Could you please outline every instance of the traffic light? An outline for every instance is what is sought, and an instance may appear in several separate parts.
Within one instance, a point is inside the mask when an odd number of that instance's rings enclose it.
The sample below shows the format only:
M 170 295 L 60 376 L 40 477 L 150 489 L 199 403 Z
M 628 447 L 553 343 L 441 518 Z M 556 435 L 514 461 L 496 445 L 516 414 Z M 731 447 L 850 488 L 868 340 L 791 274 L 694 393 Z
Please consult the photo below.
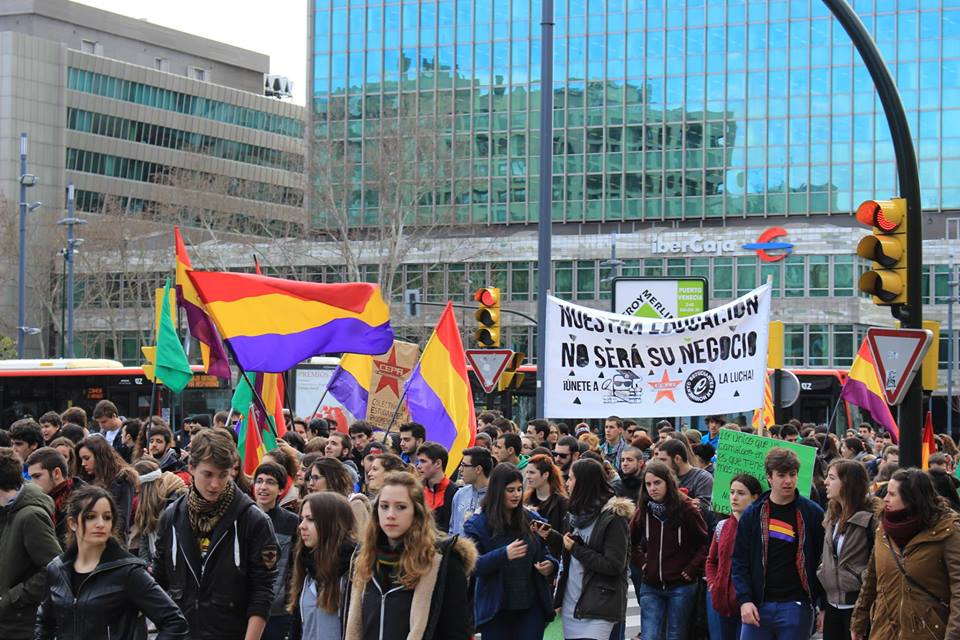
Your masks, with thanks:
M 857 208 L 856 217 L 859 222 L 873 228 L 873 234 L 862 238 L 857 244 L 856 254 L 873 262 L 873 268 L 862 275 L 859 280 L 859 290 L 873 296 L 875 304 L 887 306 L 905 304 L 907 300 L 907 230 L 906 200 L 902 198 L 895 198 L 891 200 L 867 200 Z
M 473 314 L 479 326 L 475 329 L 474 337 L 478 345 L 482 347 L 495 348 L 500 347 L 500 289 L 496 287 L 485 287 L 477 290 L 473 296 L 480 306 Z
M 521 352 L 515 352 L 501 376 L 498 382 L 498 391 L 516 390 L 521 388 L 526 375 L 517 371 L 525 359 L 525 353 Z

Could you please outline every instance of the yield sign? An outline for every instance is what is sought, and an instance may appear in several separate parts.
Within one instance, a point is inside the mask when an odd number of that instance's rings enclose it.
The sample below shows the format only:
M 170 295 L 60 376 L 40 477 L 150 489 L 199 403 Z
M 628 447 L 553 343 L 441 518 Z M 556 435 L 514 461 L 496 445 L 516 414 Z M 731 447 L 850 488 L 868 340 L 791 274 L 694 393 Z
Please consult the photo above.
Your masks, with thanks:
M 501 375 L 506 368 L 515 353 L 509 349 L 472 349 L 465 351 L 465 355 L 484 390 L 489 394 L 494 389 Z
M 919 368 L 932 340 L 932 332 L 924 329 L 901 329 L 869 328 L 867 332 L 867 340 L 877 366 L 880 381 L 885 393 L 888 404 L 894 405 L 899 404 Z

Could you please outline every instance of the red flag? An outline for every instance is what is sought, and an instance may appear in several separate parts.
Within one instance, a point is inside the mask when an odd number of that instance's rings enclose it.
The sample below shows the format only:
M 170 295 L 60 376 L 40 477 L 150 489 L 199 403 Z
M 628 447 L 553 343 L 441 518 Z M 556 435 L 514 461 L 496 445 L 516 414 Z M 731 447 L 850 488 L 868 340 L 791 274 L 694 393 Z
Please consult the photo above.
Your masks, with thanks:
M 929 458 L 932 453 L 936 452 L 936 442 L 934 438 L 933 423 L 932 418 L 932 414 L 929 410 L 926 415 L 923 432 L 921 452 L 921 466 L 922 470 L 928 470 L 929 466 Z

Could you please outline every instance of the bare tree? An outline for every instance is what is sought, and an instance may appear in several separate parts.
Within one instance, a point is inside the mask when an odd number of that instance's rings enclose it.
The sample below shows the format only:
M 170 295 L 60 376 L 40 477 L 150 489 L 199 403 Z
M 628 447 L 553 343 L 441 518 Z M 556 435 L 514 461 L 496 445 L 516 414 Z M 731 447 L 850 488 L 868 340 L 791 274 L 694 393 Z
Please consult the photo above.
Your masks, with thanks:
M 455 153 L 452 140 L 450 110 L 438 105 L 428 113 L 419 112 L 417 105 L 400 98 L 398 105 L 371 113 L 369 106 L 361 139 L 351 132 L 361 121 L 353 120 L 344 97 L 332 97 L 327 106 L 328 118 L 311 131 L 311 182 L 308 186 L 313 226 L 329 241 L 335 244 L 346 280 L 365 280 L 370 276 L 361 272 L 361 264 L 378 265 L 377 279 L 386 300 L 395 299 L 398 271 L 413 249 L 434 240 L 455 226 L 452 197 Z

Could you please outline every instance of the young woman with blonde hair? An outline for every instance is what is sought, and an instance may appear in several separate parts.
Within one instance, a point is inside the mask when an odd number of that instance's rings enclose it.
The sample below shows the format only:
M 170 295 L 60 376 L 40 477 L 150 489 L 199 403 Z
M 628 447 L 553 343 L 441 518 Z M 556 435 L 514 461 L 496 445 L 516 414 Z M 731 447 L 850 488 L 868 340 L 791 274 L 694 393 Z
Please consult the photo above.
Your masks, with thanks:
M 419 478 L 407 472 L 390 472 L 384 476 L 380 490 L 373 504 L 373 512 L 351 566 L 351 585 L 345 604 L 345 640 L 359 640 L 375 637 L 385 640 L 416 638 L 421 640 L 458 639 L 466 640 L 472 633 L 467 593 L 469 576 L 478 555 L 470 540 L 461 537 L 445 538 L 439 533 L 424 499 L 423 488 Z

